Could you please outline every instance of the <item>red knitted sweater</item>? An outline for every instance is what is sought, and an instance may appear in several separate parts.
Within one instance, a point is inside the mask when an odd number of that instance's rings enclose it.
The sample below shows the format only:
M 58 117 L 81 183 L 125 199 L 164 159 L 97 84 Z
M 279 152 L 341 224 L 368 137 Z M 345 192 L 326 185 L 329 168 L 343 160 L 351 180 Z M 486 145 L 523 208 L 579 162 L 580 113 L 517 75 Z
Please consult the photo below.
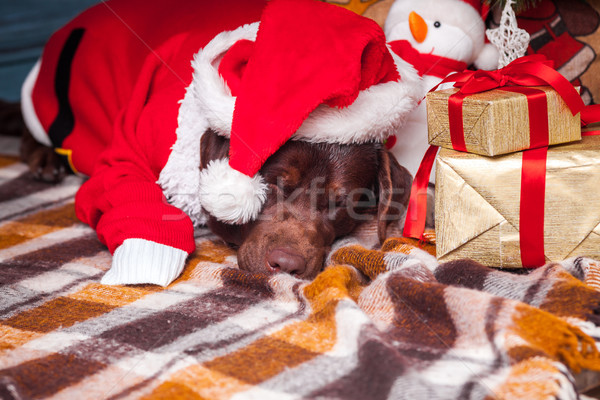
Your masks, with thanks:
M 83 184 L 76 197 L 76 211 L 79 218 L 96 230 L 99 238 L 118 259 L 113 261 L 113 272 L 117 272 L 119 263 L 140 260 L 139 269 L 158 268 L 155 283 L 166 284 L 181 271 L 186 256 L 194 250 L 193 225 L 189 217 L 178 208 L 168 203 L 160 186 L 156 183 L 176 140 L 180 104 L 192 79 L 191 61 L 196 53 L 220 32 L 235 29 L 242 25 L 259 21 L 265 0 L 221 0 L 213 2 L 182 0 L 163 2 L 140 0 L 110 0 L 87 10 L 53 35 L 45 48 L 40 64 L 31 73 L 24 90 L 24 112 L 28 125 L 39 140 L 54 147 L 67 156 L 73 169 L 91 177 Z M 139 283 L 120 274 L 115 278 L 105 277 L 104 283 Z M 164 264 L 177 264 L 173 271 L 164 271 Z

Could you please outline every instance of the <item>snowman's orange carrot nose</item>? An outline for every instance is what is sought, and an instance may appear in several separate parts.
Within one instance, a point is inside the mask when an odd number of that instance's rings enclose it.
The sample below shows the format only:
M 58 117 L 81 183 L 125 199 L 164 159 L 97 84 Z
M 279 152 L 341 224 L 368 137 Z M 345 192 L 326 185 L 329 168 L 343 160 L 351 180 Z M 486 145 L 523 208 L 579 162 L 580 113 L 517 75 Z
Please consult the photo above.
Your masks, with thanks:
M 417 13 L 413 11 L 409 15 L 409 24 L 410 30 L 415 40 L 420 43 L 424 41 L 427 35 L 428 28 L 426 23 L 422 17 Z

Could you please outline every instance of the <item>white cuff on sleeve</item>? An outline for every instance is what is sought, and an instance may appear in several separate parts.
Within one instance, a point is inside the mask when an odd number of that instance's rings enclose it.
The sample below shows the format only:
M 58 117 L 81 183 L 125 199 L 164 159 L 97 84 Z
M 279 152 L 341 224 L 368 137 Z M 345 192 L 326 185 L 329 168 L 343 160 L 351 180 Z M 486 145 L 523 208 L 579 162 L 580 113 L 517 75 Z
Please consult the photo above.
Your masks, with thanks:
M 167 286 L 180 275 L 184 268 L 186 259 L 188 254 L 184 251 L 173 247 L 142 239 L 135 238 L 126 240 L 114 251 L 111 269 L 101 278 L 101 283 L 109 285 L 130 284 L 154 284 L 162 286 Z

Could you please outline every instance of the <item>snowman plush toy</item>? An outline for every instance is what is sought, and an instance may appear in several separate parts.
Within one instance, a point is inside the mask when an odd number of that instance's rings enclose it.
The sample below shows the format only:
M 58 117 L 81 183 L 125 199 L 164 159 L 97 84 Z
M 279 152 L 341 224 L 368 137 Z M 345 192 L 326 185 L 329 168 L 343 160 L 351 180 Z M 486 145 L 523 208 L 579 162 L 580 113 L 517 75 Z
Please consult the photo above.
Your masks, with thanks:
M 489 8 L 477 0 L 396 0 L 389 11 L 384 27 L 387 40 L 392 50 L 416 69 L 422 79 L 422 98 L 445 77 L 454 72 L 458 72 L 470 67 L 487 70 L 497 69 L 499 52 L 491 43 L 485 43 L 485 21 Z M 406 124 L 396 135 L 396 139 L 388 140 L 388 146 L 401 164 L 405 166 L 414 176 L 428 147 L 425 101 L 422 101 L 416 110 L 412 112 Z M 434 174 L 431 174 L 431 181 L 434 182 Z

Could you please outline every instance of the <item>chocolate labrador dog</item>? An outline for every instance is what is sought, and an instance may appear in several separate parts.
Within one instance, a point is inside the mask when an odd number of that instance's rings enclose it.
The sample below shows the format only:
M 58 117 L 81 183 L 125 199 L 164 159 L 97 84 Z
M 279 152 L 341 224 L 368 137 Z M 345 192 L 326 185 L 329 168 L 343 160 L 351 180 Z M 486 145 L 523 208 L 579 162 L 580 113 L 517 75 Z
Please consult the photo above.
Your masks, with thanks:
M 323 268 L 324 260 L 334 240 L 351 233 L 359 224 L 377 218 L 379 241 L 385 240 L 387 224 L 402 217 L 408 201 L 412 177 L 381 144 L 371 143 L 356 145 L 325 144 L 300 141 L 290 141 L 267 161 L 260 171 L 270 188 L 267 200 L 258 218 L 254 221 L 241 225 L 224 224 L 211 216 L 207 222 L 211 231 L 238 250 L 238 261 L 240 269 L 263 273 L 285 272 L 304 279 L 311 279 Z M 22 133 L 21 159 L 28 164 L 34 178 L 58 183 L 63 178 L 66 170 L 52 149 L 39 144 L 27 130 L 14 106 L 0 103 L 0 121 L 4 134 Z M 206 167 L 210 161 L 227 156 L 230 142 L 209 129 L 201 138 L 201 169 Z
M 238 261 L 240 268 L 251 271 L 262 272 L 283 271 L 302 278 L 312 279 L 322 268 L 325 257 L 335 239 L 349 234 L 361 223 L 376 216 L 378 220 L 378 234 L 380 242 L 384 240 L 388 223 L 401 218 L 408 202 L 412 180 L 410 173 L 380 144 L 371 143 L 356 145 L 322 144 L 297 141 L 289 141 L 272 156 L 260 171 L 270 188 L 268 198 L 257 220 L 243 225 L 224 224 L 213 217 L 209 218 L 208 225 L 213 232 L 229 243 L 239 246 Z M 205 168 L 211 160 L 222 158 L 228 154 L 228 141 L 213 132 L 207 132 L 203 136 L 201 147 L 201 168 Z

